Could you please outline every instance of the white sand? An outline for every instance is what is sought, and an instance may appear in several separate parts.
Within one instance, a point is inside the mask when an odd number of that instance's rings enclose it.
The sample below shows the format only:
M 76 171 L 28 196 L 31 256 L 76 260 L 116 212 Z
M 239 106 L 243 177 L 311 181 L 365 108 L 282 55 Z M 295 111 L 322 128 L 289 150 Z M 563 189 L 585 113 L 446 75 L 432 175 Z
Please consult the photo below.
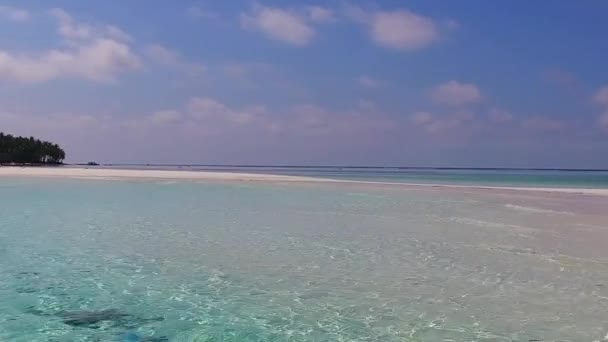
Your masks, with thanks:
M 559 193 L 580 194 L 595 195 L 604 196 L 608 196 L 608 189 L 598 188 L 554 188 L 532 187 L 510 187 L 494 186 L 460 185 L 446 185 L 424 184 L 408 184 L 410 185 L 414 185 L 434 187 L 457 188 L 471 188 L 475 189 L 498 190 L 528 191 L 542 192 Z
M 277 182 L 324 183 L 345 183 L 389 185 L 397 187 L 410 187 L 465 189 L 504 190 L 580 194 L 608 196 L 608 189 L 586 188 L 553 188 L 531 187 L 511 187 L 464 185 L 428 184 L 374 182 L 343 180 L 338 180 L 323 178 L 265 174 L 205 171 L 154 170 L 105 169 L 97 168 L 53 167 L 0 167 L 0 176 L 53 177 L 95 179 L 148 179 L 171 180 L 196 180 L 219 181 L 254 181 Z
M 207 180 L 230 181 L 253 181 L 300 182 L 323 181 L 322 179 L 293 176 L 261 174 L 247 173 L 183 171 L 175 170 L 140 170 L 118 169 L 84 168 L 60 167 L 0 167 L 0 176 L 19 176 L 42 177 L 56 177 L 102 179 L 152 179 L 175 180 Z

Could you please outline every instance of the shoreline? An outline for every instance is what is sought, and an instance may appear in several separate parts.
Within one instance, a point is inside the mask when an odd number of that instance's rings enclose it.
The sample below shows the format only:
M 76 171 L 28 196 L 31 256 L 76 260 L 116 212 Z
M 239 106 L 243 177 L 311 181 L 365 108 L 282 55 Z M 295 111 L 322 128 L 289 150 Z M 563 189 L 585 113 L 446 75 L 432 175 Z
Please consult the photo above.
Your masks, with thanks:
M 0 177 L 19 177 L 64 178 L 110 180 L 183 180 L 206 181 L 243 181 L 281 183 L 324 183 L 347 184 L 384 185 L 397 186 L 407 188 L 424 188 L 435 189 L 439 188 L 452 189 L 469 189 L 515 191 L 576 194 L 608 196 L 608 189 L 596 188 L 560 188 L 497 186 L 422 183 L 383 182 L 347 180 L 298 176 L 267 174 L 232 172 L 168 170 L 142 170 L 87 168 L 81 167 L 36 167 L 14 166 L 1 166 L 0 171 Z

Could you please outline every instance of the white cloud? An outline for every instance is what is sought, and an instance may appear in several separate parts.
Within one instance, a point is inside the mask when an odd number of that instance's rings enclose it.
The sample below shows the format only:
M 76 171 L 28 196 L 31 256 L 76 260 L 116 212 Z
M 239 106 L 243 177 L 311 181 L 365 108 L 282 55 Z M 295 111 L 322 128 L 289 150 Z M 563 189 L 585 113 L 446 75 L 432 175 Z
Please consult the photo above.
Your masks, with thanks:
M 431 19 L 421 16 L 415 14 L 406 10 L 391 12 L 379 12 L 374 14 L 372 18 L 371 29 L 372 37 L 376 43 L 390 48 L 414 50 L 426 47 L 438 39 L 439 33 L 435 24 Z
M 331 114 L 328 110 L 320 106 L 312 104 L 304 104 L 295 106 L 290 110 L 295 117 L 296 125 L 306 130 L 311 129 L 325 129 L 330 118 Z
M 173 123 L 179 121 L 181 117 L 181 113 L 175 110 L 162 110 L 164 111 L 159 111 L 154 113 L 151 117 L 151 121 L 156 124 L 166 124 Z
M 7 79 L 22 82 L 37 83 L 59 78 L 81 78 L 89 80 L 106 82 L 114 80 L 115 76 L 122 71 L 131 70 L 140 67 L 140 61 L 131 51 L 128 45 L 110 39 L 100 38 L 86 44 L 73 48 L 62 50 L 51 50 L 35 56 L 19 55 L 0 51 L 0 79 Z
M 334 14 L 332 10 L 324 7 L 318 6 L 312 6 L 308 7 L 309 16 L 312 21 L 321 22 L 330 22 L 334 20 L 335 20 Z
M 176 68 L 188 73 L 193 74 L 198 74 L 202 73 L 205 69 L 203 65 L 196 63 L 189 62 L 184 60 L 180 54 L 176 51 L 170 49 L 160 44 L 151 44 L 146 47 L 145 52 L 148 57 L 155 62 L 159 64 Z
M 351 137 L 355 134 L 362 140 L 366 135 L 369 139 L 371 132 L 372 140 L 378 137 L 373 134 L 379 131 L 385 131 L 393 129 L 394 125 L 393 121 L 386 118 L 378 111 L 374 111 L 373 116 L 368 110 L 359 108 L 343 111 L 333 109 L 313 104 L 300 104 L 292 107 L 286 110 L 284 114 L 287 118 L 282 121 L 282 127 L 292 134 L 305 136 L 326 137 L 334 137 L 338 136 Z
M 3 130 L 18 135 L 31 135 L 56 142 L 66 149 L 69 161 L 87 161 L 94 155 L 93 159 L 100 162 L 193 162 L 192 156 L 240 153 L 239 158 L 252 155 L 246 151 L 263 153 L 284 150 L 288 158 L 303 152 L 310 153 L 316 148 L 321 155 L 326 155 L 327 147 L 339 145 L 346 151 L 352 150 L 353 143 L 368 147 L 389 132 L 395 130 L 393 122 L 376 110 L 372 114 L 353 107 L 349 110 L 337 110 L 316 105 L 289 106 L 271 110 L 262 105 L 236 105 L 223 103 L 213 98 L 198 97 L 185 104 L 183 108 L 175 107 L 145 116 L 106 113 L 106 117 L 95 112 L 91 115 L 55 114 L 47 109 L 41 108 L 38 114 L 25 112 L 5 113 L 0 109 L 0 120 Z M 350 138 L 354 135 L 358 136 L 354 143 Z
M 602 128 L 608 129 L 608 86 L 604 86 L 597 91 L 593 97 L 593 102 L 601 106 L 604 106 L 605 111 L 598 117 L 598 125 Z
M 309 44 L 313 39 L 315 35 L 315 31 L 313 27 L 308 24 L 305 17 L 294 12 L 277 8 L 256 5 L 251 13 L 245 13 L 241 14 L 241 24 L 243 28 L 264 33 L 269 38 L 296 46 L 304 46 Z
M 234 109 L 214 99 L 206 97 L 195 97 L 190 100 L 187 106 L 187 109 L 189 113 L 194 119 L 207 122 L 211 121 L 220 122 L 226 122 L 238 125 L 244 125 L 252 123 L 267 114 L 267 109 L 263 106 L 251 106 L 240 109 Z
M 455 133 L 452 131 L 459 130 L 461 123 L 462 122 L 454 118 L 444 118 L 440 119 L 434 120 L 427 125 L 426 126 L 426 131 L 429 133 L 434 134 Z
M 122 42 L 129 42 L 133 40 L 131 36 L 118 27 L 111 25 L 93 25 L 86 23 L 80 23 L 75 21 L 71 15 L 64 10 L 59 8 L 54 8 L 49 11 L 50 15 L 56 19 L 58 24 L 57 29 L 58 34 L 66 40 L 71 42 L 81 40 L 88 40 L 102 37 L 116 40 Z
M 18 22 L 22 22 L 29 21 L 31 16 L 28 10 L 9 6 L 0 5 L 0 17 L 4 17 L 12 21 Z
M 496 108 L 494 108 L 490 110 L 489 114 L 489 118 L 492 122 L 497 123 L 504 123 L 512 121 L 513 117 L 513 115 L 507 111 L 502 109 Z
M 483 126 L 483 121 L 477 120 L 474 112 L 464 110 L 466 111 L 457 111 L 448 115 L 436 115 L 429 112 L 421 111 L 413 113 L 410 117 L 411 122 L 416 126 L 421 128 L 427 133 L 435 135 L 439 137 L 446 135 L 446 138 L 463 137 L 469 136 L 476 131 L 479 131 Z
M 605 87 L 600 88 L 593 97 L 593 101 L 597 104 L 605 106 L 608 106 L 608 86 L 603 86 Z
M 356 22 L 363 24 L 367 23 L 369 20 L 369 12 L 371 11 L 366 11 L 362 8 L 357 6 L 351 5 L 347 3 L 344 8 L 344 13 L 347 17 Z
M 156 62 L 162 64 L 170 65 L 178 62 L 180 58 L 179 54 L 176 52 L 167 48 L 162 45 L 158 44 L 150 44 L 146 49 L 146 54 Z
M 55 8 L 49 11 L 50 15 L 54 17 L 58 22 L 58 33 L 66 39 L 88 39 L 93 37 L 94 33 L 93 27 L 87 24 L 74 22 L 73 18 L 67 12 L 59 8 Z
M 58 32 L 67 42 L 67 46 L 59 49 L 53 49 L 37 53 L 23 54 L 0 50 L 0 79 L 6 79 L 20 82 L 33 83 L 42 82 L 60 78 L 78 78 L 102 82 L 113 81 L 118 73 L 139 68 L 141 64 L 139 59 L 132 51 L 128 44 L 129 36 L 117 27 L 111 26 L 104 26 L 97 29 L 90 25 L 76 23 L 68 13 L 60 9 L 54 9 L 50 12 L 58 21 Z
M 386 84 L 386 82 L 366 75 L 362 75 L 356 80 L 359 85 L 368 88 L 377 88 L 382 86 Z
M 131 36 L 118 27 L 113 25 L 100 25 L 96 26 L 85 23 L 80 23 L 75 21 L 72 16 L 62 9 L 58 8 L 55 8 L 49 11 L 49 14 L 55 18 L 58 22 L 57 31 L 60 36 L 69 41 L 80 40 L 88 40 L 102 37 L 116 40 L 122 42 L 129 42 L 133 40 Z
M 115 26 L 111 25 L 108 25 L 105 27 L 108 37 L 119 41 L 126 42 L 130 42 L 134 39 L 131 36 L 119 28 Z
M 433 101 L 439 104 L 450 106 L 458 106 L 476 103 L 482 100 L 482 95 L 477 85 L 464 83 L 452 80 L 437 86 L 430 91 L 430 96 Z
M 227 117 L 231 113 L 231 109 L 222 103 L 211 98 L 205 97 L 195 97 L 190 100 L 187 106 L 189 112 L 191 116 L 197 119 L 202 120 L 209 118 L 216 117 Z
M 425 125 L 431 123 L 433 120 L 433 116 L 431 113 L 427 112 L 415 112 L 415 113 L 411 115 L 411 119 L 414 124 L 417 125 Z
M 454 118 L 461 122 L 471 121 L 475 119 L 475 115 L 476 116 L 474 112 L 467 110 L 461 110 L 454 113 Z
M 566 126 L 565 122 L 558 120 L 541 117 L 532 117 L 522 121 L 523 128 L 535 131 L 547 131 L 547 132 L 563 130 Z
M 70 113 L 52 113 L 47 112 L 42 115 L 36 115 L 26 112 L 4 112 L 0 110 L 0 120 L 2 123 L 2 130 L 6 133 L 24 136 L 33 136 L 45 139 L 49 139 L 60 144 L 64 147 L 70 148 L 74 145 L 63 146 L 63 142 L 70 141 L 70 137 L 75 135 L 90 136 L 104 128 L 105 124 L 102 119 L 89 115 L 81 115 Z
M 380 117 L 376 111 L 373 116 L 363 110 L 355 108 L 350 111 L 337 111 L 324 107 L 312 104 L 305 104 L 290 106 L 279 111 L 270 109 L 262 105 L 252 105 L 241 107 L 236 107 L 225 104 L 212 98 L 204 97 L 195 97 L 190 100 L 186 107 L 186 111 L 195 123 L 222 130 L 224 132 L 232 128 L 247 127 L 259 133 L 267 132 L 272 133 L 285 132 L 299 136 L 324 136 L 331 137 L 333 133 L 342 134 L 390 129 L 394 126 L 391 121 Z
M 440 34 L 440 29 L 433 19 L 412 12 L 406 9 L 402 9 L 391 11 L 374 11 L 370 13 L 358 7 L 347 7 L 347 15 L 354 20 L 363 24 L 369 29 L 369 33 L 373 41 L 377 44 L 384 47 L 401 50 L 416 50 L 424 48 L 439 40 Z
M 598 124 L 603 128 L 608 129 L 608 109 L 607 111 L 600 115 L 598 119 Z

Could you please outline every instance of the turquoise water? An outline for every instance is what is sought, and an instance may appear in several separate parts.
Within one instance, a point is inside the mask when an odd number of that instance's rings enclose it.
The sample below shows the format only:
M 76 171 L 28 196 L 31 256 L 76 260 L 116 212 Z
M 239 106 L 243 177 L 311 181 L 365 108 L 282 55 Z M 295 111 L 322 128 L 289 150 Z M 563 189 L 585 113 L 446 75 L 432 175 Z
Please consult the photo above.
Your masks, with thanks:
M 251 172 L 315 177 L 365 181 L 411 183 L 501 186 L 546 187 L 585 188 L 608 188 L 608 170 L 528 170 L 506 169 L 458 169 L 406 168 L 367 168 L 345 167 L 281 167 L 259 166 L 254 167 L 204 166 L 130 166 L 126 165 L 121 168 L 136 169 L 196 170 L 206 171 Z M 110 166 L 115 169 L 118 166 Z
M 13 178 L 0 179 L 0 341 L 442 341 L 602 341 L 608 330 L 605 319 L 608 300 L 607 199 L 574 195 L 513 194 L 450 190 L 410 190 L 368 185 L 279 185 L 267 183 L 211 183 L 180 181 L 128 181 Z

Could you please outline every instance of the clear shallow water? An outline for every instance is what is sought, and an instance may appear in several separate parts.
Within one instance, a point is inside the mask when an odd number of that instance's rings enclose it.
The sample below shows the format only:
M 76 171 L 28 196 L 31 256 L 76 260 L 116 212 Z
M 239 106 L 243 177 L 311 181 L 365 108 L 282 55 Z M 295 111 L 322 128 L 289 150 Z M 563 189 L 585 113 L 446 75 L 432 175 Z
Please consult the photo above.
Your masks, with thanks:
M 602 341 L 608 330 L 606 319 L 608 299 L 607 199 L 589 196 L 453 190 L 408 190 L 366 185 L 277 185 L 258 183 L 217 183 L 0 178 L 0 341 L 490 341 Z
M 593 188 L 608 188 L 608 170 L 534 170 L 512 169 L 443 169 L 421 168 L 376 168 L 338 167 L 283 167 L 261 166 L 243 167 L 233 166 L 161 166 L 125 165 L 123 166 L 110 166 L 110 168 L 180 170 L 236 172 L 264 173 L 315 177 L 366 181 L 408 183 L 503 186 L 538 187 Z

